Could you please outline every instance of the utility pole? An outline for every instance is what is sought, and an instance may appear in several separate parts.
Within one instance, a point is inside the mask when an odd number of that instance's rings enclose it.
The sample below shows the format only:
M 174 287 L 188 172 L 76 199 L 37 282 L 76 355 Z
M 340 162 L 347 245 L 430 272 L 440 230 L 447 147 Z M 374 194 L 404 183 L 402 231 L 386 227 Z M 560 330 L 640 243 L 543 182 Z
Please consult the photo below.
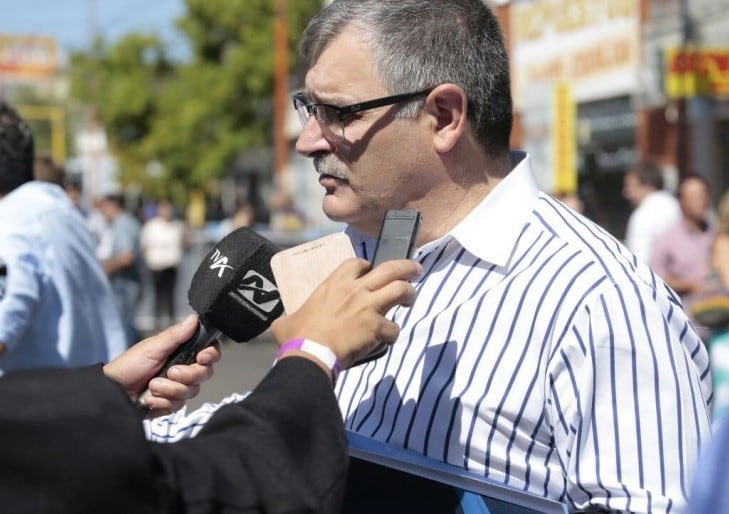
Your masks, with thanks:
M 286 131 L 287 112 L 289 107 L 288 100 L 289 56 L 287 12 L 286 0 L 276 0 L 275 27 L 275 77 L 274 110 L 275 170 L 279 187 L 285 187 L 284 173 L 288 165 L 289 157 L 289 143 Z
M 96 0 L 87 0 L 87 28 L 89 40 L 89 46 L 91 46 L 98 35 L 97 22 L 97 17 Z
M 685 92 L 677 101 L 677 133 L 676 164 L 680 177 L 687 173 L 691 167 L 691 157 L 690 152 L 691 144 L 691 137 L 690 122 L 688 114 L 688 107 L 690 100 Z M 680 51 L 683 64 L 682 74 L 695 73 L 696 55 L 694 46 L 696 41 L 695 27 L 689 11 L 688 0 L 679 0 L 679 10 L 681 33 L 681 42 Z

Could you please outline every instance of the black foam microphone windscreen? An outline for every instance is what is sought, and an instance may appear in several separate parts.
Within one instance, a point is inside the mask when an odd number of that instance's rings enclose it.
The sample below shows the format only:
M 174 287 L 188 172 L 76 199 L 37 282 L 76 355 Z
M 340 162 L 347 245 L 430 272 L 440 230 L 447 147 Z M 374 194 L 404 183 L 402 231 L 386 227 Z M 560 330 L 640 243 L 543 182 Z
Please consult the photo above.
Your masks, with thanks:
M 267 329 L 274 320 L 282 314 L 283 308 L 270 265 L 271 258 L 279 249 L 271 242 L 245 226 L 234 231 L 224 238 L 210 251 L 193 276 L 188 293 L 188 300 L 192 308 L 199 316 L 201 323 L 218 329 L 229 338 L 238 342 L 249 341 Z
M 194 362 L 197 353 L 214 342 L 221 333 L 237 342 L 246 342 L 256 337 L 268 328 L 273 321 L 283 313 L 283 306 L 270 265 L 271 258 L 279 249 L 270 241 L 248 228 L 242 227 L 228 234 L 209 251 L 192 278 L 188 294 L 188 300 L 193 310 L 198 314 L 199 322 L 195 335 L 172 353 L 157 376 L 165 376 L 170 367 L 177 364 L 188 364 Z M 140 404 L 145 399 L 146 391 L 140 398 Z

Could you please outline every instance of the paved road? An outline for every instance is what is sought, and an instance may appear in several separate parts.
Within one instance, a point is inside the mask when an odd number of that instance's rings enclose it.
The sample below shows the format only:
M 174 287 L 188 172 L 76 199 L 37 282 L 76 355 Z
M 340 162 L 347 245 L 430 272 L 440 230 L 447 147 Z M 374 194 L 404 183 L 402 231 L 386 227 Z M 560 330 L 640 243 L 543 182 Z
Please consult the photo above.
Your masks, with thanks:
M 223 342 L 223 358 L 215 367 L 215 376 L 204 384 L 199 396 L 188 402 L 188 409 L 193 409 L 207 401 L 216 402 L 232 392 L 242 392 L 252 390 L 263 377 L 271 367 L 277 348 L 276 344 L 267 332 L 250 342 L 238 344 L 228 340 Z

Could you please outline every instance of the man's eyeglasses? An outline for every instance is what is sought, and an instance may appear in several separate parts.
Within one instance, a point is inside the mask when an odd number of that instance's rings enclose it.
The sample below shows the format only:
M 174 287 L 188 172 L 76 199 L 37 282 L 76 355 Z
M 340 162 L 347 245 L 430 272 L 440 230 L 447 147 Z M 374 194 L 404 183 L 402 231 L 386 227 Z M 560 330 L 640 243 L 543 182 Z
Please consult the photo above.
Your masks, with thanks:
M 379 107 L 407 102 L 430 93 L 435 88 L 431 88 L 417 92 L 394 95 L 357 103 L 342 107 L 321 103 L 311 103 L 301 91 L 292 95 L 293 103 L 303 127 L 313 114 L 325 134 L 325 135 L 335 141 L 340 141 L 344 139 L 344 126 L 347 119 L 352 114 Z

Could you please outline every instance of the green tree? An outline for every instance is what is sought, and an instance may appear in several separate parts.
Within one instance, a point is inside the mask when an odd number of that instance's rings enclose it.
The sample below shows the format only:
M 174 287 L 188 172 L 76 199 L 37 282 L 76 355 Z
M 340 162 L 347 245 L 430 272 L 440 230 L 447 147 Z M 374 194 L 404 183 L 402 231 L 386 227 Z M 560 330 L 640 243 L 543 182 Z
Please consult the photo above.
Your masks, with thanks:
M 146 193 L 164 192 L 182 183 L 186 188 L 207 187 L 214 179 L 228 174 L 232 162 L 238 152 L 270 145 L 272 140 L 272 103 L 275 59 L 274 30 L 276 0 L 186 0 L 186 13 L 176 22 L 189 47 L 189 56 L 181 62 L 172 61 L 160 39 L 153 35 L 130 34 L 112 45 L 100 41 L 89 51 L 73 55 L 71 62 L 72 92 L 77 98 L 98 107 L 113 150 L 122 165 L 122 183 L 138 183 Z M 297 40 L 307 21 L 321 6 L 321 0 L 288 0 L 286 13 L 291 36 L 289 45 L 291 70 L 297 66 Z M 146 168 L 149 162 L 161 163 L 163 171 L 161 177 L 147 178 Z
M 71 93 L 74 98 L 87 105 L 89 111 L 97 111 L 106 130 L 111 148 L 125 172 L 124 182 L 133 182 L 149 160 L 143 149 L 142 142 L 149 136 L 151 124 L 157 115 L 159 98 L 167 83 L 175 80 L 175 67 L 167 56 L 163 44 L 156 36 L 132 33 L 112 45 L 98 38 L 89 52 L 72 54 L 70 67 Z

